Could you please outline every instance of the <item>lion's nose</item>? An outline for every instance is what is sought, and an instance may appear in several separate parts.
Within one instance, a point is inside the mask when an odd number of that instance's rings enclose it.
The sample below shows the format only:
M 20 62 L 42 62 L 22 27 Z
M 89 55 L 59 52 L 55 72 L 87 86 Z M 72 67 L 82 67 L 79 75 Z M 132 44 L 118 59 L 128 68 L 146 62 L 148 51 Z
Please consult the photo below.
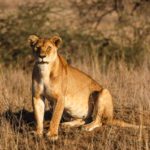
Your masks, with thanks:
M 47 56 L 42 55 L 38 56 L 43 59 L 43 58 Z

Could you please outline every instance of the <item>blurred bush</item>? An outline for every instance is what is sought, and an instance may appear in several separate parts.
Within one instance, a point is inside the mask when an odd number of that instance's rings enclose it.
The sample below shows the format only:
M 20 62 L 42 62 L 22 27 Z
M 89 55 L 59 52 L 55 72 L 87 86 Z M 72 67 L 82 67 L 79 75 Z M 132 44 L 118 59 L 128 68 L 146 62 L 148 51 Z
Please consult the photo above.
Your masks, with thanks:
M 29 34 L 34 34 L 32 33 L 40 34 L 43 30 L 42 28 L 44 24 L 47 20 L 47 15 L 46 17 L 47 12 L 49 9 L 49 7 L 43 7 L 43 4 L 37 4 L 39 5 L 29 6 L 20 6 L 17 14 L 14 15 L 14 14 L 8 16 L 0 20 L 0 45 L 1 61 L 7 64 L 14 63 L 23 63 L 25 58 L 30 54 L 31 54 L 31 52 L 27 44 L 27 41 Z
M 101 63 L 101 69 L 105 71 L 107 67 L 112 60 L 116 62 L 116 64 L 123 60 L 130 66 L 138 66 L 142 64 L 145 58 L 145 55 L 148 55 L 147 47 L 144 45 L 145 39 L 149 33 L 150 27 L 146 26 L 141 37 L 141 28 L 137 28 L 132 26 L 132 24 L 128 24 L 131 22 L 123 23 L 122 21 L 118 23 L 116 34 L 125 27 L 131 25 L 135 31 L 137 31 L 132 40 L 126 44 L 120 43 L 115 40 L 110 36 L 106 37 L 101 31 L 97 30 L 90 32 L 85 32 L 86 24 L 90 24 L 86 21 L 82 22 L 84 30 L 80 24 L 77 29 L 74 30 L 64 25 L 68 15 L 59 22 L 59 18 L 54 19 L 59 11 L 54 9 L 59 5 L 53 5 L 49 2 L 44 3 L 39 3 L 32 5 L 24 5 L 20 6 L 16 14 L 14 14 L 1 18 L 0 19 L 0 59 L 1 63 L 8 65 L 16 65 L 26 66 L 32 62 L 32 52 L 28 44 L 27 39 L 30 34 L 35 34 L 48 37 L 54 34 L 58 34 L 62 37 L 64 42 L 60 51 L 66 57 L 68 61 L 73 62 L 80 60 L 82 63 L 83 59 L 89 60 L 89 64 L 91 63 L 92 59 L 97 58 L 97 63 Z M 80 9 L 81 13 L 78 14 L 79 20 L 82 20 L 83 14 L 83 9 Z M 126 37 L 123 35 L 121 35 L 121 39 L 123 42 Z M 98 0 L 99 5 L 106 6 L 105 2 L 101 3 L 100 4 Z M 97 20 L 94 18 L 90 23 L 95 23 Z M 59 9 L 60 13 L 63 12 L 63 8 Z M 73 3 L 76 8 L 80 6 Z M 97 26 L 100 21 L 96 23 L 96 28 Z M 100 7 L 96 7 L 98 11 Z M 87 8 L 89 9 L 89 3 Z M 117 36 L 120 37 L 119 33 Z M 92 3 L 93 8 L 95 8 Z M 86 31 L 89 29 L 87 27 Z M 115 9 L 111 9 L 112 11 Z M 112 7 L 113 6 L 111 2 Z M 83 6 L 86 7 L 86 5 Z

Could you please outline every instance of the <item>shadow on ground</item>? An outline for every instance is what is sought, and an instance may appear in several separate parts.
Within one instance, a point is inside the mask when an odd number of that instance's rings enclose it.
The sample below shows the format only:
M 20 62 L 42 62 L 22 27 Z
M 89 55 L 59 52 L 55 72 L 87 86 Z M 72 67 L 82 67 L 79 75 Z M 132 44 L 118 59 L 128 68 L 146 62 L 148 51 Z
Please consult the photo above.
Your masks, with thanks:
M 9 122 L 14 131 L 19 131 L 21 134 L 24 130 L 31 131 L 35 130 L 35 123 L 34 112 L 31 112 L 25 109 L 22 109 L 16 112 L 12 112 L 11 110 L 7 110 L 5 113 L 4 112 L 2 116 Z M 48 123 L 50 121 L 52 114 L 50 111 L 45 111 L 45 114 L 44 119 L 45 123 Z
M 73 149 L 71 148 L 84 150 L 87 149 L 107 149 L 111 147 L 113 149 L 121 149 L 123 145 L 121 145 L 125 140 L 127 144 L 128 143 L 132 143 L 130 145 L 126 145 L 126 148 L 129 149 L 136 146 L 134 144 L 136 141 L 138 146 L 140 144 L 142 148 L 145 148 L 146 142 L 145 144 L 145 139 L 149 138 L 150 132 L 150 130 L 142 130 L 142 133 L 140 133 L 140 129 L 124 128 L 122 128 L 114 126 L 109 126 L 105 125 L 100 128 L 98 128 L 91 132 L 87 132 L 83 131 L 79 128 L 71 128 L 65 129 L 60 127 L 59 130 L 59 137 L 58 141 L 52 143 L 44 136 L 41 140 L 37 140 L 36 136 L 34 136 L 29 132 L 35 130 L 35 124 L 34 113 L 29 111 L 25 109 L 22 109 L 16 112 L 12 112 L 10 109 L 4 113 L 3 113 L 2 117 L 5 118 L 10 125 L 14 132 L 17 139 L 17 134 L 19 131 L 19 137 L 21 137 L 19 140 L 19 146 L 17 146 L 21 149 L 26 149 L 26 140 L 28 141 L 28 145 L 31 149 L 35 149 L 35 147 L 37 144 L 39 149 Z M 123 116 L 118 108 L 114 113 L 117 117 L 119 119 L 130 121 L 132 116 L 131 109 L 128 109 L 125 111 Z M 50 111 L 46 111 L 45 114 L 45 122 L 49 122 L 51 118 L 52 114 Z M 45 129 L 45 133 L 47 131 L 46 127 Z M 139 142 L 139 137 L 141 137 L 141 139 Z M 139 116 L 135 116 L 133 117 L 137 117 Z

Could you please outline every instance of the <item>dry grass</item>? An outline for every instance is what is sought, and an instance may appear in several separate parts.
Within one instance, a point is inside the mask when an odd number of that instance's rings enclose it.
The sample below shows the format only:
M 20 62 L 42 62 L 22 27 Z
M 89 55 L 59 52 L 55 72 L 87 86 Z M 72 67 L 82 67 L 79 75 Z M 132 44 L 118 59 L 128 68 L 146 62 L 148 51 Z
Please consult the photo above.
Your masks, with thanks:
M 59 140 L 53 143 L 53 142 L 48 141 L 45 137 L 39 141 L 31 133 L 35 126 L 33 118 L 32 106 L 31 97 L 31 72 L 28 73 L 20 69 L 15 69 L 1 68 L 0 75 L 0 150 L 10 149 L 17 150 L 19 149 L 24 150 L 35 149 L 39 150 L 52 149 L 91 149 L 102 149 L 106 150 L 113 149 L 144 149 L 148 150 L 150 147 L 150 129 L 139 129 L 123 128 L 112 126 L 104 126 L 89 133 L 89 132 L 82 131 L 78 128 L 72 129 L 64 129 L 60 128 L 59 133 Z M 114 98 L 115 114 L 114 112 L 115 117 L 124 120 L 128 122 L 137 124 L 150 126 L 150 83 L 150 72 L 146 65 L 136 70 L 127 70 L 125 64 L 121 63 L 117 70 L 112 63 L 109 69 L 108 73 L 106 75 L 102 74 L 95 70 L 95 75 L 93 69 L 89 68 L 85 65 L 84 66 L 78 65 L 81 69 L 89 73 L 100 83 L 106 87 L 110 90 Z M 46 112 L 45 118 L 48 119 L 49 112 Z

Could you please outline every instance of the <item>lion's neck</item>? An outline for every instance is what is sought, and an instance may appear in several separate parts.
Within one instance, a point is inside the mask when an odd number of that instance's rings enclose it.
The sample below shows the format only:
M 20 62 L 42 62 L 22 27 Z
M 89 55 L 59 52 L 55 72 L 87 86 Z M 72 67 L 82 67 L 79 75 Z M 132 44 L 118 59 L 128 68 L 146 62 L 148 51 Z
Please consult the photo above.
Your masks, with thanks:
M 54 78 L 58 76 L 59 76 L 59 74 L 61 69 L 61 65 L 58 55 L 57 57 L 51 66 L 50 77 L 50 78 Z
M 59 74 L 60 68 L 60 61 L 58 55 L 54 61 L 50 63 L 40 64 L 37 65 L 39 69 L 39 71 L 41 75 L 42 78 L 48 78 L 46 79 L 57 76 Z

